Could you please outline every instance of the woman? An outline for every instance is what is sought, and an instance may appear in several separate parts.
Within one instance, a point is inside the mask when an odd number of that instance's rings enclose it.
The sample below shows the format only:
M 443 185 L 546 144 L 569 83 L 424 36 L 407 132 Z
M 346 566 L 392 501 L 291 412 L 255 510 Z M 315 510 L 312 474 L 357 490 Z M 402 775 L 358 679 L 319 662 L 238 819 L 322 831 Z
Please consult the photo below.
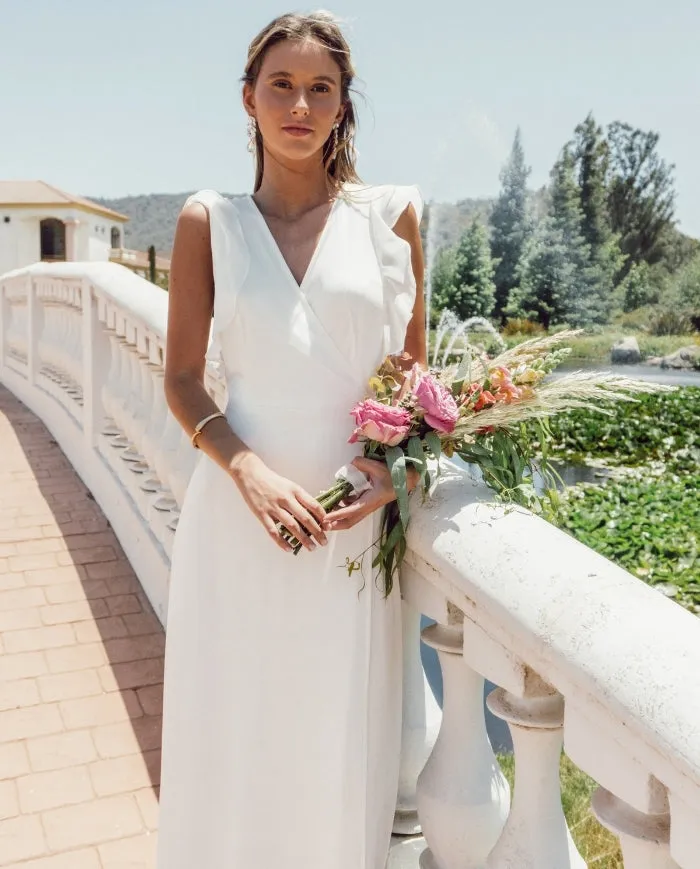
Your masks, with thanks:
M 382 869 L 387 857 L 398 782 L 401 723 L 401 626 L 398 587 L 385 599 L 367 556 L 362 577 L 348 575 L 346 563 L 370 548 L 377 535 L 380 509 L 395 496 L 385 466 L 359 458 L 357 446 L 348 444 L 351 406 L 365 395 L 367 380 L 386 354 L 403 351 L 425 366 L 422 258 L 418 227 L 422 202 L 414 187 L 362 187 L 354 169 L 355 114 L 350 95 L 353 72 L 348 46 L 332 17 L 320 12 L 311 16 L 287 15 L 272 22 L 250 45 L 243 94 L 257 166 L 254 195 L 227 199 L 207 190 L 190 198 L 179 217 L 172 261 L 165 390 L 171 410 L 203 453 L 189 485 L 174 542 L 167 636 L 159 869 Z M 331 482 L 336 469 L 352 460 L 373 484 L 362 496 L 328 517 L 313 496 Z M 221 360 L 230 396 L 222 416 L 202 385 L 211 313 L 215 338 L 208 356 Z M 305 549 L 295 557 L 279 531 L 280 522 L 297 535 Z

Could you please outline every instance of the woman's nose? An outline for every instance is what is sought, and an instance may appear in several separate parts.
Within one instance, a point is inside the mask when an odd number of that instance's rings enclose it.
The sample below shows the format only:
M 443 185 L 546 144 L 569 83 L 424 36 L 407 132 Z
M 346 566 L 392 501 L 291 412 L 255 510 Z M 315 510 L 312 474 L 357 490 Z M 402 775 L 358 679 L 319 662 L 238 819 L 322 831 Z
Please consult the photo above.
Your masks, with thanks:
M 292 107 L 292 112 L 306 115 L 309 111 L 309 106 L 306 97 L 305 93 L 302 89 Z

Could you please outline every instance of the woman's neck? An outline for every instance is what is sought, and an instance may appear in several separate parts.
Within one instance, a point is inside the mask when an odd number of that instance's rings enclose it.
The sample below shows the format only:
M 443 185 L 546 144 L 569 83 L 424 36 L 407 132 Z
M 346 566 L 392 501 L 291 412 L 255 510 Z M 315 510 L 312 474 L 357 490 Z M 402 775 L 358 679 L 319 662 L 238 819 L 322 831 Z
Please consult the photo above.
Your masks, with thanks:
M 254 196 L 256 202 L 266 214 L 285 220 L 291 220 L 333 199 L 333 194 L 328 185 L 325 168 L 317 161 L 305 166 L 297 164 L 293 168 L 282 164 L 266 151 L 262 181 Z

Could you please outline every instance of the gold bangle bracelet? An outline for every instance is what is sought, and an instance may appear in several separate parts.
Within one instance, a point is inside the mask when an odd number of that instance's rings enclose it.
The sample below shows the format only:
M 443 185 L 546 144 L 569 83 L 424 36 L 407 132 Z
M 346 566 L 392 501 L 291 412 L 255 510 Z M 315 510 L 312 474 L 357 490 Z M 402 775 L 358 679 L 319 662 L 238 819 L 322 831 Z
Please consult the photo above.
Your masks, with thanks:
M 217 418 L 225 418 L 225 414 L 219 411 L 208 416 L 201 420 L 195 427 L 194 433 L 191 438 L 192 447 L 199 449 L 197 441 L 204 428 L 208 423 Z

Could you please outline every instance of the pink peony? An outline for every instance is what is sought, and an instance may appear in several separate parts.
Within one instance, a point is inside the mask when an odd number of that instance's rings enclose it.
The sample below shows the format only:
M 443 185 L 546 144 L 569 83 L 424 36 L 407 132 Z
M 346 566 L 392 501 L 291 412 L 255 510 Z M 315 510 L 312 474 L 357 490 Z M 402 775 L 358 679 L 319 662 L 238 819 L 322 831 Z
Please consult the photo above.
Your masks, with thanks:
M 395 446 L 405 439 L 411 428 L 411 417 L 408 411 L 402 408 L 382 404 L 372 399 L 367 399 L 355 405 L 351 412 L 354 416 L 357 427 L 348 440 L 349 443 L 355 443 L 361 438 L 377 441 L 388 446 Z
M 448 389 L 431 375 L 426 374 L 419 381 L 414 390 L 414 395 L 419 406 L 423 409 L 426 422 L 435 430 L 442 433 L 451 433 L 454 429 L 459 416 L 459 409 L 452 395 Z

